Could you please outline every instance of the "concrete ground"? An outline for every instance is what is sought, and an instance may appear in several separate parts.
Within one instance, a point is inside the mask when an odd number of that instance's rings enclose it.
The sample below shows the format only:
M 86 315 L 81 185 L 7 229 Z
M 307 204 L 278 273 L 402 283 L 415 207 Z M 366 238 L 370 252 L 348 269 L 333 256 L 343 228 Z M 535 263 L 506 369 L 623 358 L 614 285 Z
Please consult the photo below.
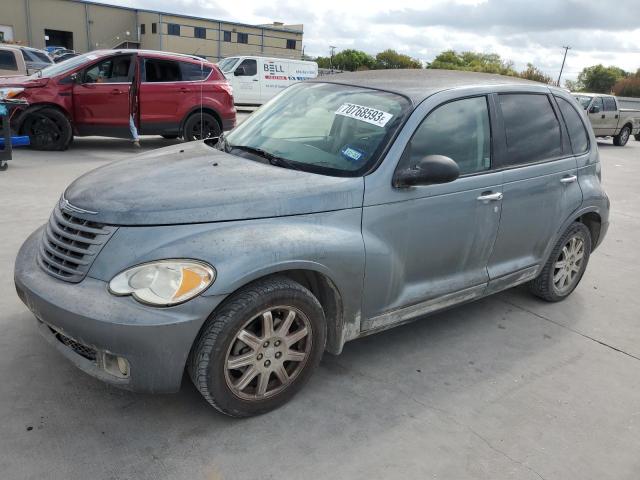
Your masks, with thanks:
M 606 141 L 599 142 L 603 165 L 603 180 L 612 202 L 612 224 L 605 242 L 592 257 L 586 275 L 573 295 L 561 304 L 546 304 L 530 296 L 524 289 L 517 289 L 348 344 L 340 357 L 326 355 L 319 370 L 299 396 L 279 410 L 257 418 L 236 420 L 224 417 L 206 404 L 186 378 L 180 394 L 151 396 L 116 390 L 78 371 L 39 337 L 33 317 L 16 296 L 12 282 L 13 261 L 24 238 L 47 219 L 63 188 L 81 173 L 132 153 L 126 141 L 94 138 L 77 140 L 70 151 L 59 153 L 18 151 L 7 172 L 0 172 L 0 241 L 0 398 L 0 477 L 7 479 L 347 479 L 551 479 L 637 480 L 640 473 L 640 198 L 637 187 L 640 176 L 640 142 L 632 140 L 622 149 Z M 143 139 L 144 148 L 155 148 L 171 143 L 160 139 Z

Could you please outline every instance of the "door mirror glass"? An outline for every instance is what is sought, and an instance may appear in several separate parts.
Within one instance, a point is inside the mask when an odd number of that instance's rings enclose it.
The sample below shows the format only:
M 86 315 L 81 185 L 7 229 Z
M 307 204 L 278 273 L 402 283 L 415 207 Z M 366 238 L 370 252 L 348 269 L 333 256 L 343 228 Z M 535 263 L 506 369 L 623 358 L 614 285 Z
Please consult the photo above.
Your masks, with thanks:
M 234 76 L 247 76 L 246 71 L 244 66 L 239 66 L 234 72 Z
M 600 107 L 598 105 L 594 105 L 590 107 L 589 112 L 590 113 L 599 113 L 600 111 Z
M 405 187 L 422 185 L 439 184 L 451 182 L 458 178 L 460 174 L 460 169 L 457 163 L 451 158 L 441 155 L 428 155 L 417 162 L 413 167 L 404 169 L 397 172 L 395 180 L 395 186 L 400 188 Z

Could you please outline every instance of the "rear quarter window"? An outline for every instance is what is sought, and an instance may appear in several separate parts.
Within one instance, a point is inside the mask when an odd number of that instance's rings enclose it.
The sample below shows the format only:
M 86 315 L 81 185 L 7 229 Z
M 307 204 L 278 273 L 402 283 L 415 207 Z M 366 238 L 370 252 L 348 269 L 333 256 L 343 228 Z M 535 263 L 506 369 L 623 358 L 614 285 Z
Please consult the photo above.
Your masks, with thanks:
M 549 160 L 562 155 L 562 141 L 560 125 L 547 94 L 499 94 L 499 101 L 504 121 L 507 147 L 506 165 L 517 165 Z
M 560 97 L 555 97 L 559 108 L 565 122 L 569 136 L 572 149 L 574 154 L 581 154 L 587 152 L 589 148 L 589 138 L 584 124 L 574 105 L 570 102 Z
M 184 62 L 180 62 L 181 71 L 182 77 L 182 81 L 198 81 L 206 79 L 210 74 L 212 69 L 208 66 L 199 64 Z

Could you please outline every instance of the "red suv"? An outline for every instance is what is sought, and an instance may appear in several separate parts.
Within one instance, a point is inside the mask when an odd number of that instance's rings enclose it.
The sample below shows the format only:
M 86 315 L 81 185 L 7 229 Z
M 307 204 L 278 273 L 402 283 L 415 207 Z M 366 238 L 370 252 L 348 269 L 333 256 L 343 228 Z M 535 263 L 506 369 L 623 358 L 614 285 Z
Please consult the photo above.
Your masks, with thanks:
M 230 130 L 235 126 L 236 116 L 231 87 L 215 65 L 196 57 L 179 54 L 138 50 L 92 51 L 49 67 L 27 77 L 13 77 L 0 79 L 0 93 L 7 97 L 22 98 L 29 102 L 28 108 L 17 112 L 12 119 L 12 126 L 15 131 L 30 137 L 32 147 L 45 150 L 65 150 L 75 135 L 84 136 L 92 135 L 131 138 L 130 115 L 141 135 L 161 135 L 166 138 L 183 137 L 187 141 L 218 136 L 224 130 Z

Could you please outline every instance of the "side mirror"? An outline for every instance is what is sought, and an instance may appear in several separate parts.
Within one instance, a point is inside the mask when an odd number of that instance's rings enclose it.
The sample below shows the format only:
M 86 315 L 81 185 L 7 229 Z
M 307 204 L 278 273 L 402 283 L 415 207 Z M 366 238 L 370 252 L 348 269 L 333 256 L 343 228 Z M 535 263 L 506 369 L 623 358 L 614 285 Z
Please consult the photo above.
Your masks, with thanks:
M 600 111 L 600 107 L 596 105 L 590 106 L 589 113 L 599 113 Z
M 421 159 L 414 167 L 401 170 L 396 173 L 394 180 L 394 187 L 403 188 L 412 186 L 447 183 L 453 181 L 459 177 L 460 173 L 459 166 L 455 161 L 448 157 L 440 155 L 430 155 Z
M 81 75 L 77 72 L 73 73 L 72 73 L 69 78 L 74 83 L 79 84 L 81 79 Z
M 236 69 L 234 72 L 234 76 L 246 76 L 246 71 L 244 66 L 241 66 L 237 68 Z

